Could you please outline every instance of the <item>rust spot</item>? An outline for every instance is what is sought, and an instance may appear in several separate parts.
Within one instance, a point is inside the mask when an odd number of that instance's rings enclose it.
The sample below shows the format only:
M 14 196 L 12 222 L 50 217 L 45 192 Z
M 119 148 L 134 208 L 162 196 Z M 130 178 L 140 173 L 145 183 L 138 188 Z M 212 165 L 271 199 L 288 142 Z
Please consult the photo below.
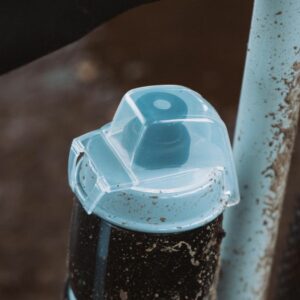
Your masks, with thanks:
M 300 62 L 295 62 L 293 65 L 293 70 L 297 72 L 298 71 L 300 71 Z M 298 79 L 299 81 L 299 77 L 298 75 Z
M 274 245 L 276 241 L 277 225 L 279 219 L 282 200 L 283 200 L 285 188 L 292 152 L 297 130 L 299 108 L 300 106 L 300 62 L 295 62 L 292 67 L 293 73 L 293 80 L 282 79 L 287 87 L 287 93 L 285 94 L 284 103 L 279 105 L 276 111 L 269 114 L 272 118 L 272 122 L 273 135 L 269 144 L 272 148 L 268 159 L 270 163 L 262 172 L 263 176 L 270 178 L 270 191 L 264 200 L 264 207 L 262 212 L 264 229 L 268 232 L 269 240 L 270 238 L 269 246 L 261 257 L 255 271 L 265 273 L 265 280 L 268 280 L 268 272 L 263 271 L 270 269 L 274 252 Z
M 296 73 L 292 81 L 283 80 L 288 88 L 288 92 L 284 100 L 285 104 L 284 105 L 280 104 L 276 113 L 272 112 L 268 114 L 273 117 L 276 116 L 272 125 L 274 131 L 272 139 L 269 143 L 270 148 L 279 138 L 281 142 L 275 146 L 275 159 L 270 155 L 269 159 L 271 163 L 262 173 L 266 176 L 271 176 L 272 180 L 270 190 L 275 193 L 278 193 L 281 186 L 284 181 L 283 179 L 287 176 L 289 163 L 291 156 L 291 152 L 294 142 L 296 134 L 298 121 L 298 113 L 300 101 L 300 62 L 295 62 L 292 68 Z

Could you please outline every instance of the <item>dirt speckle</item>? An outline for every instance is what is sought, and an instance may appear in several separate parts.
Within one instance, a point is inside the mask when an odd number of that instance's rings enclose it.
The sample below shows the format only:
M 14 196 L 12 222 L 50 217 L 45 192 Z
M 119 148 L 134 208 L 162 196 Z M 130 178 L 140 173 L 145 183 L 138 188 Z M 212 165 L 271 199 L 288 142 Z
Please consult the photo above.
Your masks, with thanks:
M 267 230 L 271 242 L 268 244 L 270 245 L 260 259 L 256 269 L 258 273 L 271 267 L 274 250 L 273 244 L 275 244 L 277 233 L 277 226 L 274 226 L 279 218 L 282 200 L 284 196 L 287 174 L 288 176 L 290 162 L 297 129 L 299 108 L 300 104 L 300 62 L 295 62 L 292 67 L 293 73 L 293 79 L 289 81 L 286 79 L 283 80 L 287 87 L 287 92 L 284 100 L 284 104 L 279 105 L 275 113 L 275 117 L 272 121 L 273 135 L 269 144 L 273 147 L 268 158 L 270 164 L 263 170 L 262 174 L 270 179 L 270 191 L 268 195 L 266 195 L 264 202 L 264 207 L 262 213 L 264 220 L 263 219 L 264 230 Z
M 128 298 L 128 293 L 122 289 L 120 291 L 119 297 L 120 295 L 120 300 L 127 300 Z

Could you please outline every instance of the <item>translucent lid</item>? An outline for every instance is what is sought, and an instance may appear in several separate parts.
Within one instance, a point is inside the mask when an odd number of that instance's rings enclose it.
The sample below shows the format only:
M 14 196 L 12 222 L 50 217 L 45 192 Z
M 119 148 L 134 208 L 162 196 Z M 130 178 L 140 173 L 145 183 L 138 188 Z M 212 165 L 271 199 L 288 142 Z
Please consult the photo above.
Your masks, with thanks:
M 235 170 L 232 157 L 231 149 L 226 127 L 212 106 L 196 92 L 182 86 L 165 85 L 138 88 L 130 91 L 125 94 L 111 123 L 97 130 L 74 140 L 71 149 L 69 169 L 69 178 L 72 189 L 77 193 L 89 212 L 97 211 L 97 206 L 105 195 L 119 191 L 137 191 L 141 193 L 150 193 L 160 198 L 172 198 L 179 200 L 187 194 L 197 198 L 197 193 L 203 193 L 203 188 L 221 176 L 222 180 L 222 190 L 221 195 L 223 206 L 236 204 L 239 200 L 239 195 Z M 75 166 L 81 153 L 86 155 L 85 162 L 86 170 L 81 166 L 80 170 Z M 80 182 L 79 172 L 85 179 L 85 183 Z

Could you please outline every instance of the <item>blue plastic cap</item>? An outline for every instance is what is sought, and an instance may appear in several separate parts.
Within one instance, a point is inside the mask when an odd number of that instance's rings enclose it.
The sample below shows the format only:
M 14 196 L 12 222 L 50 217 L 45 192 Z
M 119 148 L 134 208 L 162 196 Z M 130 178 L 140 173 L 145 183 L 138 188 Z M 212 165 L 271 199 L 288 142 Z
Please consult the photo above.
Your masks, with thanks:
M 180 119 L 187 115 L 188 108 L 186 103 L 179 97 L 173 93 L 167 92 L 152 91 L 144 94 L 135 98 L 133 93 L 132 96 L 136 106 L 143 118 L 144 125 L 148 127 L 141 138 L 139 145 L 136 149 L 134 156 L 134 163 L 146 169 L 156 169 L 178 167 L 182 165 L 189 159 L 190 138 L 187 128 L 180 122 L 170 122 L 168 121 Z M 139 128 L 142 128 L 140 119 L 136 117 L 131 120 L 124 128 L 122 135 L 122 146 L 129 152 L 133 151 L 136 145 L 136 141 L 140 138 Z
M 234 205 L 239 202 L 239 193 L 230 144 L 226 127 L 212 106 L 197 93 L 182 86 L 166 85 L 138 88 L 125 93 L 112 122 L 99 129 L 75 139 L 72 144 L 69 161 L 69 184 L 88 213 L 94 213 L 114 224 L 130 229 L 147 232 L 175 232 L 190 229 L 204 225 L 222 213 L 226 206 Z

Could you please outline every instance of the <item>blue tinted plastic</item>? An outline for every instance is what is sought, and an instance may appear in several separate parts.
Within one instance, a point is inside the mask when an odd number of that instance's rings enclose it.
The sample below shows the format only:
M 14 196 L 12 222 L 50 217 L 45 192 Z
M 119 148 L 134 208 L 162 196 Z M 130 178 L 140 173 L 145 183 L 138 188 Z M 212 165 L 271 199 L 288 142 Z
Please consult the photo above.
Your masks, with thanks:
M 123 98 L 112 122 L 99 129 L 74 140 L 72 145 L 69 163 L 69 180 L 72 188 L 87 211 L 92 212 L 113 223 L 131 229 L 153 232 L 166 232 L 190 229 L 205 224 L 223 211 L 226 206 L 236 204 L 239 200 L 239 195 L 235 170 L 226 127 L 212 106 L 198 94 L 185 87 L 168 85 L 139 88 L 129 91 Z

